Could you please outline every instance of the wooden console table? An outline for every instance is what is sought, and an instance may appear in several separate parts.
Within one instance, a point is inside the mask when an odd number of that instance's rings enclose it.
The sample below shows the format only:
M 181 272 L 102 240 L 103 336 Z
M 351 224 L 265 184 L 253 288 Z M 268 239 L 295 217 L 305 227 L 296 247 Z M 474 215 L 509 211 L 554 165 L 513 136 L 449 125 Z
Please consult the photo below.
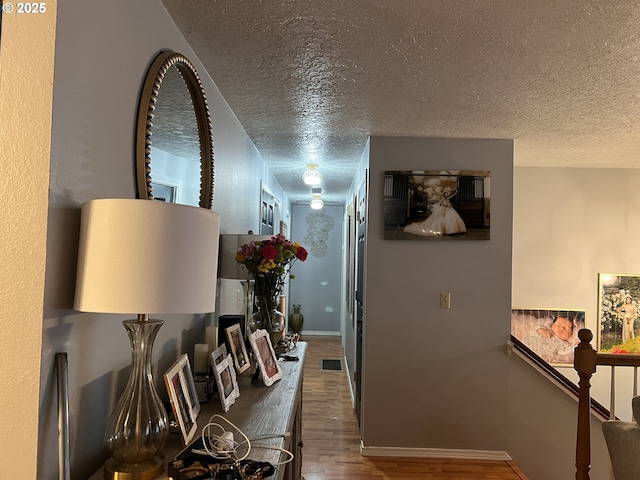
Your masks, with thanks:
M 223 413 L 217 393 L 207 402 L 202 403 L 201 411 L 198 417 L 198 433 L 213 414 L 220 414 L 238 427 L 252 440 L 263 436 L 282 434 L 286 436 L 255 441 L 255 443 L 266 444 L 286 449 L 295 455 L 292 461 L 277 468 L 275 474 L 268 479 L 281 480 L 300 480 L 302 463 L 302 433 L 301 428 L 303 371 L 307 345 L 306 342 L 298 342 L 297 347 L 287 354 L 299 357 L 299 361 L 281 361 L 280 365 L 283 374 L 282 379 L 269 387 L 265 387 L 261 379 L 252 384 L 250 375 L 242 375 L 238 377 L 240 395 L 227 413 Z M 255 448 L 247 458 L 257 461 L 265 461 L 275 465 L 287 459 L 287 455 L 276 450 Z M 184 447 L 178 434 L 170 434 L 162 453 L 166 464 L 173 459 Z M 104 474 L 101 467 L 89 480 L 103 480 Z M 166 473 L 165 466 L 165 473 L 156 480 L 170 480 Z

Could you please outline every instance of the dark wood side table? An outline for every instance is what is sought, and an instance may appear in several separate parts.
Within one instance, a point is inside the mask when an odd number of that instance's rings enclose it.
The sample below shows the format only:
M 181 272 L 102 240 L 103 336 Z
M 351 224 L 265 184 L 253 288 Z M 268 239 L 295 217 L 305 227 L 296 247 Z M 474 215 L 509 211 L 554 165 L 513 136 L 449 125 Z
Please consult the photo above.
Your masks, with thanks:
M 260 378 L 256 383 L 251 383 L 251 376 L 243 375 L 238 377 L 240 395 L 227 413 L 223 413 L 218 395 L 214 395 L 208 402 L 203 403 L 198 419 L 198 433 L 213 414 L 222 415 L 245 433 L 251 440 L 270 435 L 282 434 L 286 436 L 254 441 L 258 444 L 265 444 L 283 448 L 293 453 L 294 457 L 292 461 L 277 468 L 276 473 L 269 479 L 284 480 L 300 480 L 302 464 L 302 393 L 304 364 L 307 346 L 307 342 L 298 342 L 297 347 L 287 355 L 299 357 L 299 361 L 281 361 L 280 365 L 283 374 L 282 379 L 267 388 Z M 274 465 L 286 460 L 288 456 L 280 451 L 255 447 L 249 456 L 251 460 L 268 462 Z M 171 461 L 184 447 L 178 434 L 170 434 L 162 453 L 166 462 Z M 104 476 L 102 467 L 88 480 L 103 480 Z M 170 480 L 166 473 L 166 466 L 165 473 L 155 480 Z

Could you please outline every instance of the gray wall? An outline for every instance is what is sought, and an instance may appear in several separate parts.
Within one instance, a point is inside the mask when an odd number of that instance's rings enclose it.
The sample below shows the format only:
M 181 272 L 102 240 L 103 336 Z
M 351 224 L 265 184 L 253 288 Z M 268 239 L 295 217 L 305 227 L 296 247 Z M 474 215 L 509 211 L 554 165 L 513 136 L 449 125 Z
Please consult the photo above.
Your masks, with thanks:
M 158 0 L 130 1 L 62 0 L 59 4 L 55 66 L 48 238 L 41 374 L 38 479 L 57 479 L 57 444 L 54 357 L 57 351 L 68 352 L 69 370 L 72 478 L 85 479 L 103 463 L 109 455 L 103 441 L 106 421 L 127 378 L 130 361 L 129 342 L 120 321 L 127 317 L 79 313 L 72 311 L 80 205 L 87 200 L 103 197 L 134 198 L 136 193 L 134 170 L 134 135 L 139 93 L 149 64 L 161 49 L 171 49 L 184 54 L 194 63 L 205 86 L 213 123 L 215 163 L 214 210 L 221 212 L 221 233 L 239 233 L 258 228 L 260 181 L 264 180 L 282 201 L 288 214 L 289 202 L 213 83 Z M 154 347 L 155 377 L 161 396 L 167 399 L 161 376 L 181 353 L 193 354 L 193 344 L 203 341 L 205 317 L 174 315 L 166 317 Z
M 578 290 L 557 278 L 554 290 L 556 297 L 544 295 L 549 272 L 580 271 L 590 262 L 600 263 L 597 256 L 603 241 L 611 241 L 612 233 L 594 233 L 603 224 L 595 222 L 576 250 L 576 239 L 560 241 L 573 246 L 554 253 L 558 231 L 579 230 L 575 219 L 595 218 L 585 213 L 594 210 L 604 216 L 616 204 L 615 224 L 634 234 L 631 211 L 638 199 L 631 191 L 636 177 L 624 172 L 583 172 L 554 169 L 520 169 L 513 188 L 512 142 L 501 140 L 371 138 L 367 258 L 363 438 L 364 447 L 426 448 L 501 451 L 507 452 L 531 479 L 563 480 L 574 476 L 577 402 L 507 348 L 512 288 L 511 231 L 517 232 L 513 254 L 513 303 L 563 300 L 562 305 L 572 302 L 572 293 Z M 487 242 L 403 242 L 382 240 L 382 176 L 385 169 L 491 169 L 491 240 Z M 608 478 L 609 462 L 599 420 L 592 416 L 592 478 Z M 616 185 L 622 190 L 602 207 L 594 194 L 596 184 L 608 191 Z M 438 309 L 438 292 L 452 291 L 452 310 Z M 608 251 L 625 250 L 620 261 L 628 263 L 636 255 L 627 244 L 613 244 Z M 567 192 L 579 188 L 582 192 L 562 205 Z M 584 295 L 592 295 L 598 283 L 592 278 Z
M 495 450 L 507 450 L 506 430 L 500 423 L 507 408 L 508 365 L 505 347 L 509 334 L 511 284 L 512 193 L 513 143 L 509 140 L 406 138 L 387 138 L 371 137 L 366 286 L 364 394 L 362 431 L 364 446 L 428 447 Z M 383 239 L 383 171 L 390 168 L 404 170 L 491 170 L 491 241 L 389 241 Z M 439 292 L 451 292 L 451 310 L 439 309 Z
M 291 239 L 303 245 L 309 252 L 308 259 L 304 262 L 297 262 L 291 270 L 297 277 L 289 283 L 289 314 L 293 304 L 302 304 L 301 311 L 304 315 L 303 334 L 331 334 L 336 335 L 340 333 L 340 317 L 343 304 L 343 249 L 344 207 L 340 206 L 325 205 L 321 210 L 312 210 L 308 204 L 293 204 L 292 212 Z

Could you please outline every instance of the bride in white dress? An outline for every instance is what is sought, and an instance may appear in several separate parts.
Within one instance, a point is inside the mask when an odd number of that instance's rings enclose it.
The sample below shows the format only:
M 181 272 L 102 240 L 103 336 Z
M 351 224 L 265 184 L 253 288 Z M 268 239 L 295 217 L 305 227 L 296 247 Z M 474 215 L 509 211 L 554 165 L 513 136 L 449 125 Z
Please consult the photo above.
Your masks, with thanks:
M 417 222 L 407 225 L 404 229 L 405 232 L 425 236 L 437 236 L 457 234 L 466 232 L 466 227 L 464 222 L 460 216 L 451 205 L 450 200 L 457 192 L 457 189 L 449 192 L 445 192 L 442 199 L 432 207 L 432 213 L 428 218 L 421 222 Z

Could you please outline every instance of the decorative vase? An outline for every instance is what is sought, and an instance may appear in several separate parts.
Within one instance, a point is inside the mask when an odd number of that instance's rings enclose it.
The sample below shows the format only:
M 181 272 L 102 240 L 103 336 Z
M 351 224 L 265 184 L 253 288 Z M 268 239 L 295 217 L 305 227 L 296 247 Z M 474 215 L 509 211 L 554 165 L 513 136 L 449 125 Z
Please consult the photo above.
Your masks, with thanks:
M 304 320 L 304 315 L 300 311 L 301 305 L 293 305 L 293 312 L 289 318 L 289 328 L 292 333 L 296 333 L 300 334 L 303 326 Z
M 284 315 L 274 307 L 269 305 L 264 309 L 265 302 L 264 302 L 256 298 L 256 302 L 258 310 L 249 317 L 249 327 L 252 332 L 254 332 L 259 329 L 263 329 L 267 331 L 274 349 L 283 336 L 285 325 Z

